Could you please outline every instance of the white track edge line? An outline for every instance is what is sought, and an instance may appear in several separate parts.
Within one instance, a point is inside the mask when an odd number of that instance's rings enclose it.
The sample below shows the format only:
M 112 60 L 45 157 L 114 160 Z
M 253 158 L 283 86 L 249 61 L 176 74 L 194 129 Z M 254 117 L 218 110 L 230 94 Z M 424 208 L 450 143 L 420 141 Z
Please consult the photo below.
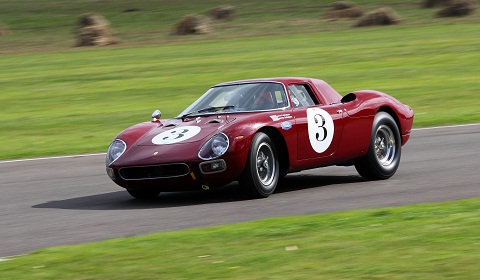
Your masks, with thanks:
M 42 160 L 61 159 L 71 158 L 82 157 L 86 157 L 95 156 L 106 155 L 106 153 L 93 153 L 89 154 L 85 154 L 71 155 L 60 156 L 46 157 L 32 158 L 20 159 L 10 160 L 0 161 L 0 164 L 5 163 L 13 163 L 18 162 L 35 161 Z M 447 128 L 466 127 L 471 126 L 475 126 L 480 125 L 480 123 L 475 123 L 473 124 L 452 125 L 448 126 L 440 126 L 432 127 L 420 128 L 412 129 L 412 131 L 429 130 Z
M 412 131 L 427 130 L 437 129 L 446 128 L 453 128 L 462 127 L 475 126 L 480 125 L 480 123 L 474 123 L 472 124 L 468 124 L 456 125 L 442 126 L 428 127 L 422 128 L 418 128 L 412 129 Z
M 86 157 L 95 156 L 106 155 L 106 153 L 92 153 L 90 154 L 84 154 L 72 155 L 58 156 L 46 157 L 32 158 L 20 159 L 10 160 L 0 161 L 0 164 L 5 163 L 23 162 L 30 161 L 46 160 L 57 159 L 75 158 L 80 157 Z

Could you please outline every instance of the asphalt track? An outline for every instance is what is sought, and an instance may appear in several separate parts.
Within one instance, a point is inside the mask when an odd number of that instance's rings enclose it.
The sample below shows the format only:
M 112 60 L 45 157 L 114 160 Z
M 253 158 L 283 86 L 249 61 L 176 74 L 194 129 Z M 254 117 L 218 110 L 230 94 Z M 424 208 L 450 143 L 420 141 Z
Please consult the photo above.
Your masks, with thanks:
M 410 142 L 403 148 L 400 168 L 390 180 L 368 182 L 359 177 L 353 167 L 331 167 L 306 171 L 287 176 L 272 196 L 266 199 L 247 200 L 236 183 L 217 190 L 182 193 L 165 193 L 160 195 L 156 201 L 142 202 L 133 199 L 122 189 L 111 182 L 105 173 L 104 154 L 0 162 L 0 257 L 22 254 L 39 248 L 96 241 L 117 237 L 141 235 L 149 233 L 248 221 L 262 218 L 322 213 L 340 210 L 402 205 L 480 197 L 480 124 L 414 130 Z

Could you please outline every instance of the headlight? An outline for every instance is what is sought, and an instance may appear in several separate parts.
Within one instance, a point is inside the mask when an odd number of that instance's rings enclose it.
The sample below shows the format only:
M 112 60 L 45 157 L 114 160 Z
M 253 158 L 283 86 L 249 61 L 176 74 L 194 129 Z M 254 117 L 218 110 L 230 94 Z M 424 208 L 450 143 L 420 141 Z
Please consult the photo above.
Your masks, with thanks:
M 126 145 L 125 142 L 119 139 L 115 139 L 110 145 L 107 152 L 106 158 L 106 162 L 107 166 L 111 164 L 116 160 L 124 153 L 126 149 Z
M 219 133 L 210 138 L 207 142 L 204 143 L 200 149 L 198 154 L 199 158 L 203 159 L 204 160 L 208 160 L 220 157 L 221 156 L 226 152 L 229 146 L 229 141 L 228 137 L 224 134 L 223 133 Z

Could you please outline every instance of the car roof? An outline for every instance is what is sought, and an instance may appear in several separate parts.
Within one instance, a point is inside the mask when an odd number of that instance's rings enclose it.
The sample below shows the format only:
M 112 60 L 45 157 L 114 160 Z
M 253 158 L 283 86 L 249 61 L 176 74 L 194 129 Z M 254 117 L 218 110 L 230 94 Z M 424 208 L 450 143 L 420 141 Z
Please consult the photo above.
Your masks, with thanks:
M 258 82 L 278 82 L 286 84 L 293 83 L 308 83 L 306 82 L 315 83 L 326 83 L 325 81 L 311 78 L 301 77 L 273 77 L 271 78 L 260 78 L 241 80 L 226 82 L 215 85 L 215 87 L 218 86 L 230 85 L 235 84 L 251 83 Z
M 278 77 L 274 78 L 263 78 L 242 80 L 227 82 L 218 84 L 212 87 L 232 85 L 239 84 L 253 83 L 264 82 L 273 82 L 282 83 L 287 86 L 289 84 L 303 84 L 307 83 L 312 85 L 316 87 L 319 91 L 321 100 L 318 101 L 323 104 L 330 104 L 338 102 L 342 97 L 337 91 L 326 82 L 322 80 L 318 79 L 302 77 Z

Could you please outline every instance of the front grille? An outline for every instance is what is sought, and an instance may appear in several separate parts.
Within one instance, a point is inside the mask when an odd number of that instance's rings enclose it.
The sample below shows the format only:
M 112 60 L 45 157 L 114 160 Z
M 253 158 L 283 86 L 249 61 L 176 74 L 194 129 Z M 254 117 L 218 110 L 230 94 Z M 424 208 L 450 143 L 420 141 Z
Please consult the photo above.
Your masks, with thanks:
M 185 164 L 181 163 L 179 164 L 171 164 L 148 166 L 131 167 L 121 168 L 119 171 L 120 176 L 125 180 L 135 180 L 150 179 L 167 178 L 183 176 L 189 173 L 189 167 Z

